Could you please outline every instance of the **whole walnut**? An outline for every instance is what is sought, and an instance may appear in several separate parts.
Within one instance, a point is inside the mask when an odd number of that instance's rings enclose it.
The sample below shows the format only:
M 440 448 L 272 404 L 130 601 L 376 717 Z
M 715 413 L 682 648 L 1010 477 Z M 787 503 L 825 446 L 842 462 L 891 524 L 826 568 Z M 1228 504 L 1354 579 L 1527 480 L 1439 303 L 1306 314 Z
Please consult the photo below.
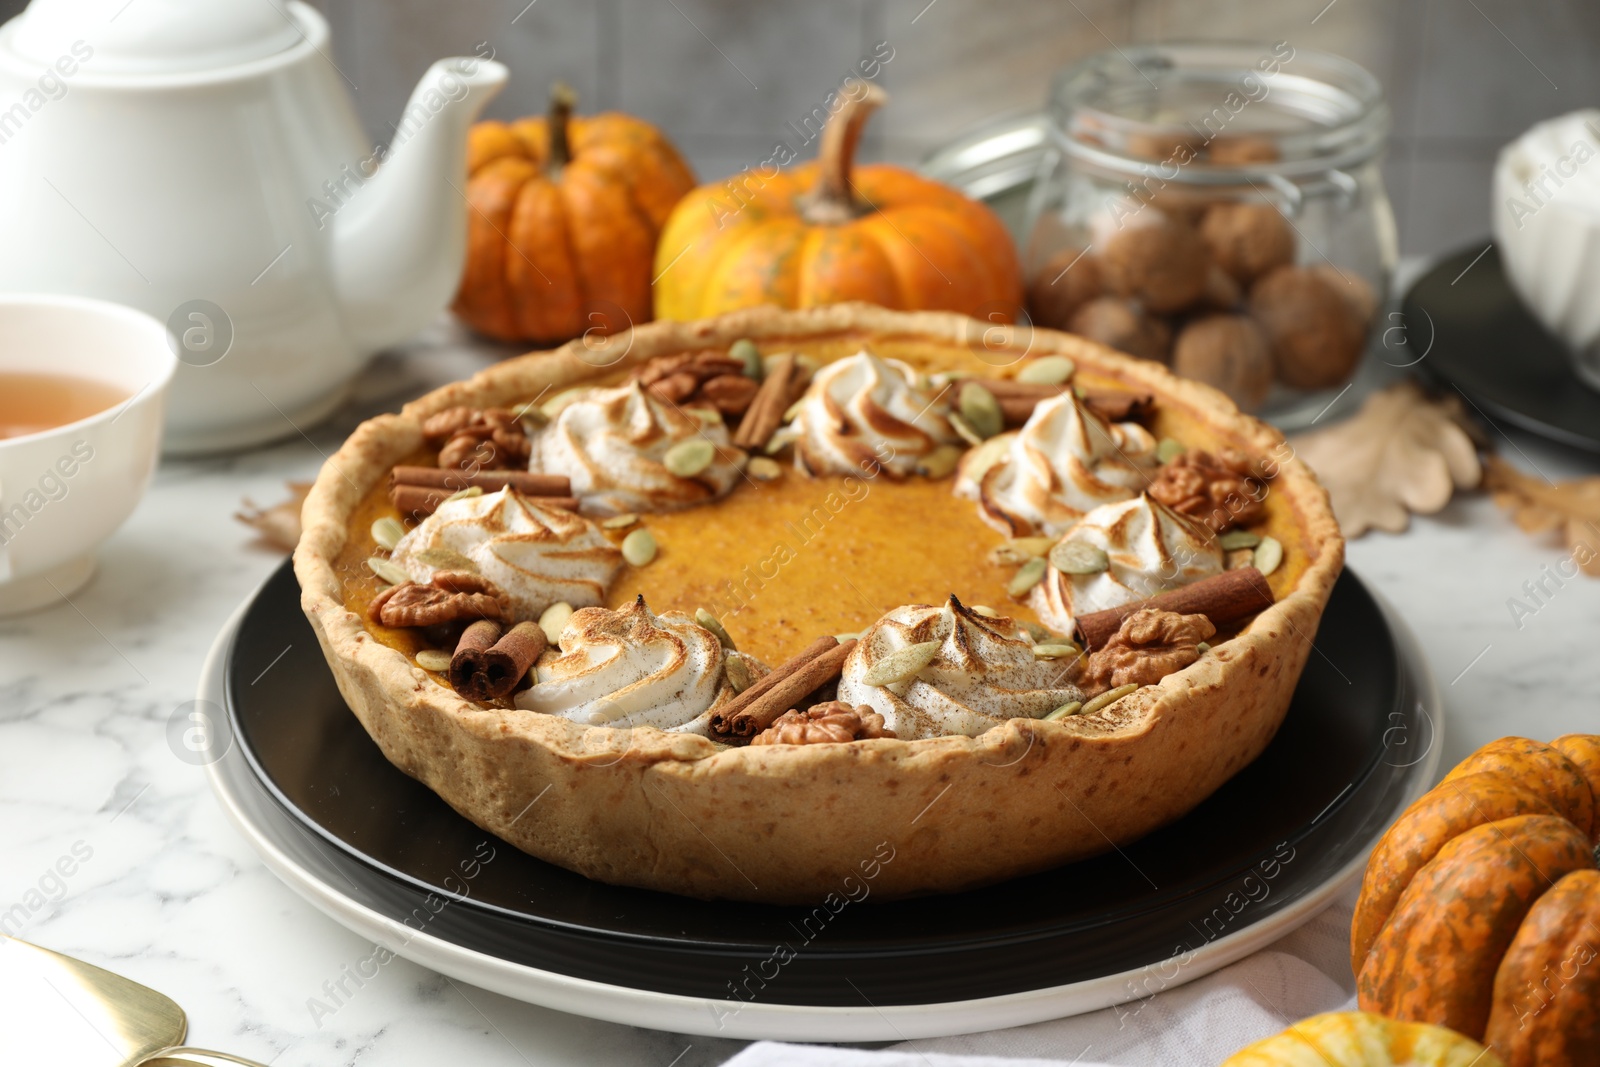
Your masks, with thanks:
M 1163 678 L 1196 662 L 1201 654 L 1197 646 L 1215 635 L 1216 628 L 1204 614 L 1180 614 L 1157 609 L 1142 609 L 1127 616 L 1116 633 L 1100 648 L 1084 658 L 1078 682 L 1085 695 L 1094 695 L 1127 684 L 1149 685 L 1159 683 Z
M 1098 260 L 1081 249 L 1068 246 L 1053 256 L 1035 273 L 1028 286 L 1028 310 L 1035 325 L 1056 329 L 1066 329 L 1074 313 L 1086 302 L 1100 295 L 1103 288 Z
M 1273 380 L 1273 363 L 1266 337 L 1250 317 L 1234 314 L 1214 314 L 1195 319 L 1186 325 L 1178 335 L 1173 347 L 1171 367 L 1176 374 L 1211 385 L 1225 393 L 1245 411 L 1255 410 L 1264 402 Z
M 1275 162 L 1281 157 L 1276 143 L 1265 137 L 1246 135 L 1227 137 L 1219 137 L 1210 144 L 1207 154 L 1208 163 L 1220 166 L 1239 166 L 1253 164 Z
M 1200 302 L 1201 307 L 1221 311 L 1231 311 L 1237 309 L 1243 301 L 1244 292 L 1239 283 L 1215 262 L 1208 266 L 1206 287 Z
M 1267 337 L 1278 379 L 1290 387 L 1304 389 L 1328 388 L 1345 381 L 1355 369 L 1362 352 L 1365 332 L 1338 291 L 1313 270 L 1285 265 L 1259 279 L 1249 292 L 1249 311 Z
M 1346 305 L 1362 330 L 1366 330 L 1377 310 L 1378 298 L 1374 288 L 1362 277 L 1349 271 L 1342 271 L 1327 262 L 1313 266 L 1309 269 L 1329 284 L 1344 298 Z
M 1293 262 L 1296 248 L 1295 234 L 1289 224 L 1277 209 L 1270 204 L 1255 202 L 1214 203 L 1200 220 L 1199 232 L 1215 261 L 1242 284 L 1247 285 L 1273 269 Z
M 1145 313 L 1136 302 L 1116 297 L 1100 297 L 1086 303 L 1074 314 L 1068 326 L 1069 331 L 1134 356 L 1164 362 L 1168 357 L 1172 333 L 1165 321 Z
M 1159 313 L 1175 312 L 1194 304 L 1204 294 L 1209 256 L 1204 242 L 1191 226 L 1151 208 L 1145 208 L 1107 239 L 1102 253 L 1101 272 L 1108 290 L 1119 295 L 1138 299 L 1151 311 Z

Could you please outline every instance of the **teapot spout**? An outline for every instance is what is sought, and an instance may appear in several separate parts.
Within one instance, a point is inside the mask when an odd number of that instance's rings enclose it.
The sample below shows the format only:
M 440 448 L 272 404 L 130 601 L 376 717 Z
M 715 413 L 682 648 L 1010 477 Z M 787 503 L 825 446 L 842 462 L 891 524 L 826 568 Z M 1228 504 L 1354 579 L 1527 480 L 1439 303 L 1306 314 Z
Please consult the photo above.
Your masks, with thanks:
M 465 263 L 468 205 L 465 199 L 468 135 L 472 123 L 508 79 L 507 67 L 493 60 L 469 57 L 435 61 L 414 89 L 389 149 L 377 153 L 382 161 L 374 177 L 332 218 L 334 275 L 346 325 L 358 350 L 371 353 L 413 334 L 432 320 L 454 295 Z

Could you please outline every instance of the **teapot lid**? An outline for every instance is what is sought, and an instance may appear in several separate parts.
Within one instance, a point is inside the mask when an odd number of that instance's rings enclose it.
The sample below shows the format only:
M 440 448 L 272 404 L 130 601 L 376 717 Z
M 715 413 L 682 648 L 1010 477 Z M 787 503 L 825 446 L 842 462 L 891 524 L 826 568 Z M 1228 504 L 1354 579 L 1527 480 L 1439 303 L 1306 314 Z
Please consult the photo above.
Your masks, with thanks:
M 289 4 L 276 0 L 34 0 L 8 29 L 9 48 L 23 59 L 48 67 L 64 56 L 82 57 L 85 44 L 93 51 L 85 63 L 101 74 L 179 74 L 230 66 L 274 55 L 295 45 L 305 37 Z

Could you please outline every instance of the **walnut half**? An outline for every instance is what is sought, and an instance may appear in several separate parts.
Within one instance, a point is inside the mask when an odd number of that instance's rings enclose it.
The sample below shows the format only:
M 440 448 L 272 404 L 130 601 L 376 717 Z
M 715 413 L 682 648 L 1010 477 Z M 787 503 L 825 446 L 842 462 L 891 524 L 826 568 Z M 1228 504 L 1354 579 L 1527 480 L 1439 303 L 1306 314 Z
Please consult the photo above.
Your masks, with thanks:
M 368 607 L 369 618 L 389 627 L 422 627 L 468 619 L 509 619 L 511 615 L 509 599 L 497 586 L 480 576 L 464 572 L 439 572 L 430 583 L 403 582 L 380 592 Z
M 791 710 L 782 714 L 766 729 L 751 740 L 752 745 L 839 743 L 876 738 L 893 738 L 895 733 L 885 728 L 883 717 L 867 705 L 853 706 L 841 701 L 828 701 L 813 706 L 805 711 Z
M 1216 628 L 1206 616 L 1199 614 L 1180 614 L 1154 609 L 1145 609 L 1130 614 L 1107 643 L 1086 657 L 1078 684 L 1088 697 L 1128 684 L 1149 685 L 1197 661 L 1201 654 L 1197 645 L 1215 635 Z
M 1262 516 L 1267 492 L 1266 479 L 1254 471 L 1248 457 L 1232 449 L 1214 453 L 1192 450 L 1183 453 L 1161 467 L 1148 489 L 1149 495 L 1173 510 L 1204 523 L 1214 532 L 1254 522 Z

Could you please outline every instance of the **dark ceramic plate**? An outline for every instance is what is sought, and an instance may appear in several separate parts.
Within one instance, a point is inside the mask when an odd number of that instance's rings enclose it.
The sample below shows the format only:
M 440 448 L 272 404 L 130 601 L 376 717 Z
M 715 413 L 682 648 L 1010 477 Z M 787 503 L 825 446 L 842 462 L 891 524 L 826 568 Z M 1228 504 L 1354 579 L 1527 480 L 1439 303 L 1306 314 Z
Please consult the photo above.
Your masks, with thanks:
M 1481 242 L 1441 260 L 1411 287 L 1401 304 L 1402 319 L 1385 336 L 1386 359 L 1399 366 L 1415 360 L 1417 369 L 1443 387 L 1457 389 L 1488 418 L 1513 425 L 1568 446 L 1600 452 L 1600 393 L 1584 384 L 1571 369 L 1563 343 L 1543 327 L 1526 308 L 1507 282 L 1497 250 Z
M 398 920 L 412 913 L 426 918 L 429 933 L 490 956 L 578 978 L 645 990 L 722 999 L 743 974 L 769 964 L 780 944 L 798 953 L 761 999 L 801 1005 L 931 1004 L 1043 989 L 1119 973 L 1166 960 L 1261 921 L 1315 892 L 1356 861 L 1415 790 L 1416 767 L 1432 746 L 1432 723 L 1420 704 L 1426 683 L 1402 655 L 1381 608 L 1349 571 L 1337 584 L 1285 724 L 1266 752 L 1186 818 L 1116 853 L 972 892 L 891 902 L 866 898 L 833 914 L 799 908 L 711 902 L 600 884 L 528 856 L 484 833 L 386 761 L 342 700 L 299 602 L 298 586 L 287 562 L 247 607 L 225 665 L 229 725 L 249 765 L 306 845 L 307 859 L 333 871 L 337 891 Z

